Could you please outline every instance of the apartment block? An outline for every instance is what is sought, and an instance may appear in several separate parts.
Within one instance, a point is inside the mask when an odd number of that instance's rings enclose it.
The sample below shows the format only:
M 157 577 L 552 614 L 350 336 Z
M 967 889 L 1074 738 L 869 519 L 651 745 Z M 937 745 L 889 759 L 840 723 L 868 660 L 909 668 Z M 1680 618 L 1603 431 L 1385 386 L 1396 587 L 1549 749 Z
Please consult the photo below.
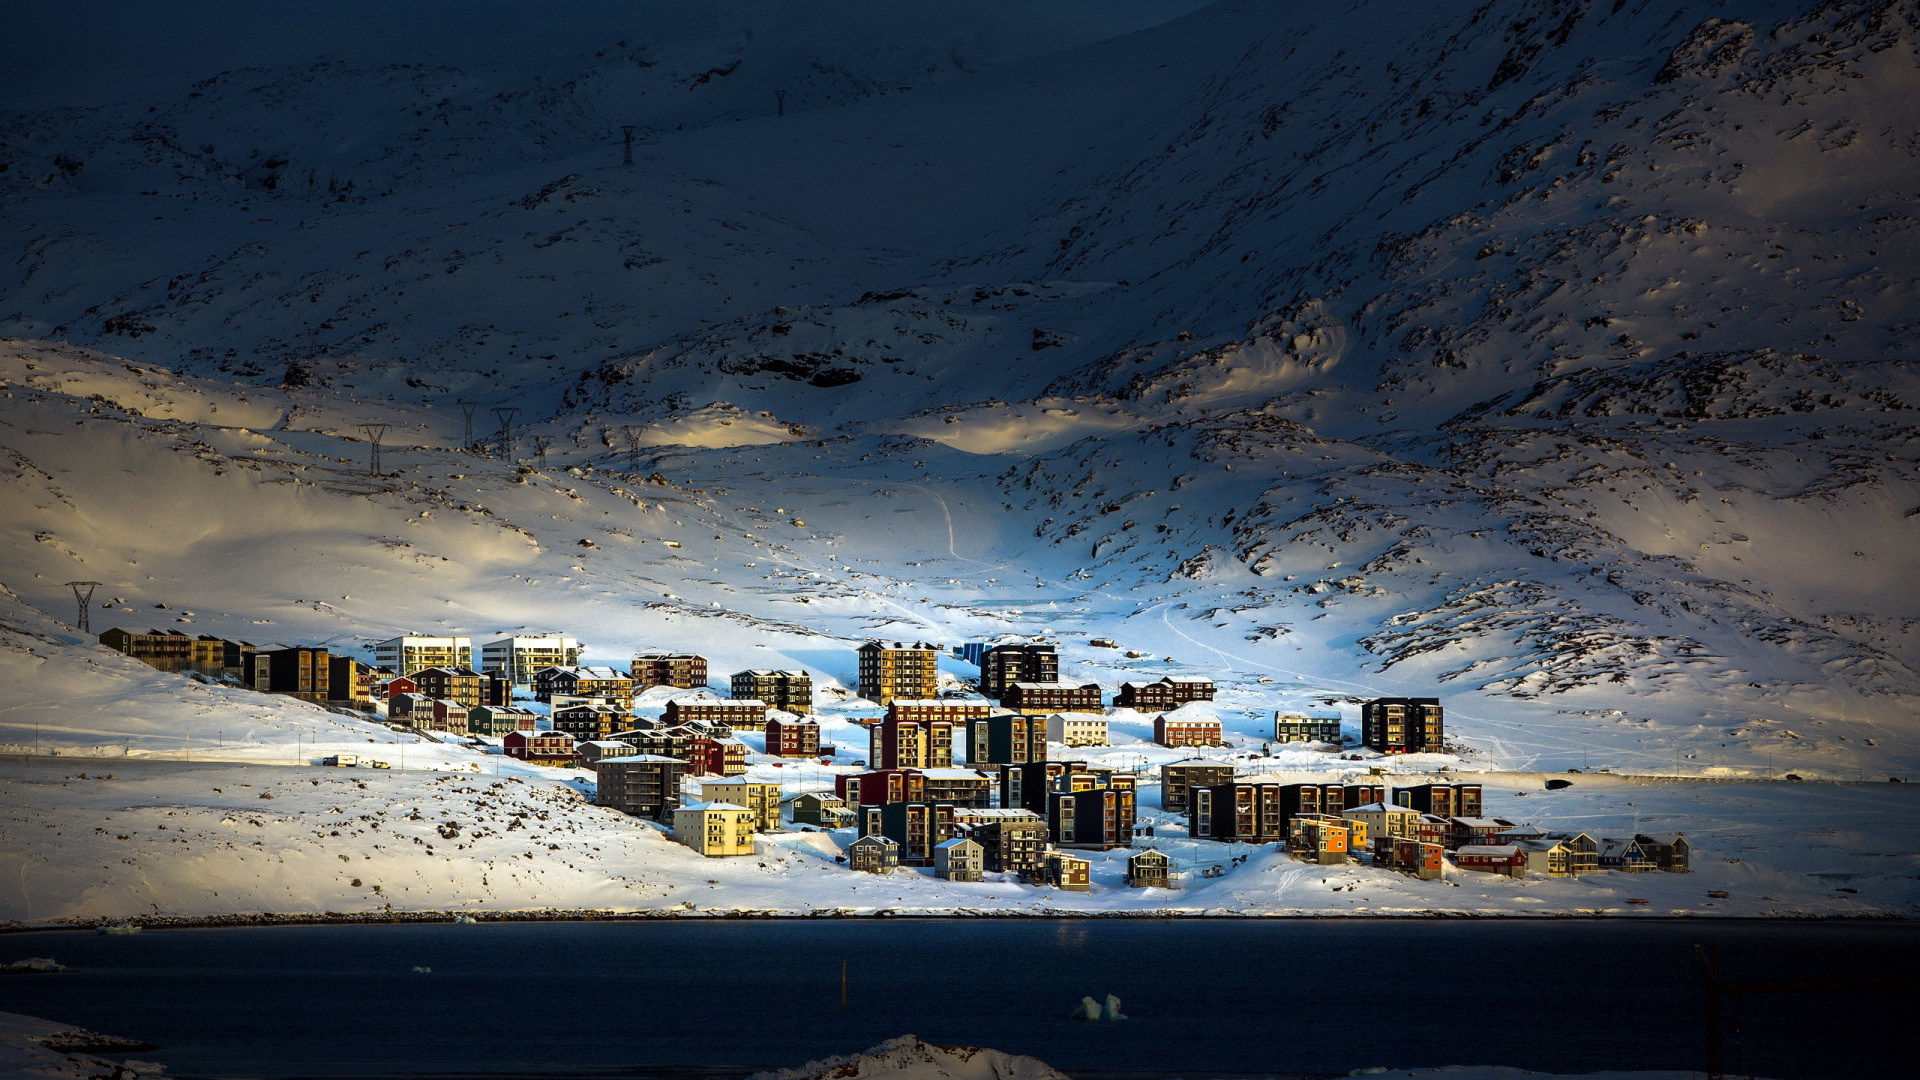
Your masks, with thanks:
M 411 676 L 421 693 L 436 699 L 450 699 L 471 707 L 488 704 L 486 690 L 487 681 L 480 673 L 465 667 L 436 667 L 422 668 Z
M 780 824 L 781 784 L 755 781 L 739 778 L 701 781 L 702 799 L 732 803 L 746 808 L 754 813 L 754 826 L 758 831 L 769 832 L 779 830 Z
M 674 697 L 667 702 L 662 720 L 669 725 L 695 722 L 738 730 L 761 730 L 766 726 L 768 710 L 767 703 L 752 699 L 728 699 L 706 696 L 694 697 Z
M 282 694 L 317 703 L 325 703 L 330 699 L 331 655 L 325 648 L 293 647 L 256 654 L 256 689 L 271 693 Z M 264 686 L 258 679 L 264 674 Z
M 1235 775 L 1233 764 L 1205 758 L 1189 758 L 1161 765 L 1161 807 L 1168 812 L 1183 813 L 1189 808 L 1189 791 L 1195 787 L 1207 787 L 1231 782 Z
M 1438 698 L 1381 698 L 1365 702 L 1362 707 L 1362 743 L 1383 754 L 1444 752 L 1444 712 Z
M 471 668 L 474 660 L 471 637 L 438 637 L 407 635 L 374 643 L 372 647 L 376 665 L 390 670 L 399 675 L 409 676 L 422 669 L 430 667 Z
M 860 696 L 881 705 L 887 705 L 897 698 L 925 700 L 937 697 L 937 646 L 923 642 L 912 643 L 868 641 L 857 649 L 858 689 Z
M 1151 682 L 1133 681 L 1122 683 L 1114 701 L 1114 705 L 1144 712 L 1163 712 L 1172 710 L 1194 701 L 1213 701 L 1217 689 L 1212 679 L 1184 676 L 1167 676 Z
M 766 753 L 776 756 L 795 758 L 812 758 L 821 755 L 820 724 L 811 720 L 784 720 L 775 715 L 767 720 L 765 731 Z
M 1000 702 L 1003 707 L 1021 712 L 1035 713 L 1060 712 L 1084 712 L 1099 713 L 1103 708 L 1102 691 L 1097 683 L 1031 682 L 1015 682 L 1001 695 Z
M 1001 644 L 984 649 L 979 655 L 978 663 L 981 669 L 979 688 L 982 695 L 998 700 L 1017 682 L 1052 683 L 1059 679 L 1059 662 L 1055 646 L 1048 644 Z
M 568 668 L 579 666 L 583 647 L 576 638 L 562 636 L 510 636 L 483 643 L 481 647 L 481 667 L 485 672 L 501 674 L 512 684 L 532 687 L 535 672 L 547 667 Z
M 1274 721 L 1274 742 L 1279 743 L 1302 742 L 1336 744 L 1340 742 L 1341 719 L 1338 715 L 1328 716 L 1310 716 L 1293 713 L 1277 712 Z
M 1427 783 L 1398 788 L 1392 791 L 1392 800 L 1395 804 L 1417 810 L 1423 814 L 1445 818 L 1464 817 L 1481 817 L 1483 807 L 1483 789 L 1481 784 L 1467 784 Z
M 1045 717 L 1037 715 L 1004 714 L 975 719 L 969 722 L 966 754 L 968 764 L 978 767 L 1046 761 L 1047 757 L 1047 734 Z
M 1048 827 L 1043 816 L 1028 810 L 1013 808 L 978 809 L 956 807 L 953 814 L 956 831 L 980 844 L 984 852 L 984 868 L 989 872 L 1034 873 L 1042 867 L 1049 842 Z
M 632 679 L 640 689 L 662 685 L 690 689 L 701 689 L 707 687 L 708 663 L 705 657 L 697 655 L 660 652 L 645 652 L 634 655 L 631 671 Z
M 708 857 L 752 856 L 755 852 L 755 813 L 747 808 L 725 802 L 709 801 L 695 803 L 675 809 L 672 814 L 672 827 L 675 840 Z
M 813 690 L 810 674 L 799 670 L 751 669 L 732 674 L 730 681 L 732 697 L 738 699 L 757 699 L 765 702 L 769 708 L 799 715 L 809 715 L 813 709 Z
M 627 756 L 602 758 L 593 764 L 596 777 L 595 804 L 616 809 L 623 813 L 653 820 L 670 820 L 673 809 L 679 807 L 682 782 L 689 768 L 684 760 L 660 755 L 632 754 Z
M 1105 716 L 1097 713 L 1068 712 L 1051 714 L 1047 719 L 1047 736 L 1050 742 L 1063 744 L 1068 747 L 1103 747 L 1109 745 L 1109 726 Z
M 1176 717 L 1162 713 L 1154 719 L 1154 741 L 1168 747 L 1205 746 L 1225 746 L 1222 723 L 1214 717 Z

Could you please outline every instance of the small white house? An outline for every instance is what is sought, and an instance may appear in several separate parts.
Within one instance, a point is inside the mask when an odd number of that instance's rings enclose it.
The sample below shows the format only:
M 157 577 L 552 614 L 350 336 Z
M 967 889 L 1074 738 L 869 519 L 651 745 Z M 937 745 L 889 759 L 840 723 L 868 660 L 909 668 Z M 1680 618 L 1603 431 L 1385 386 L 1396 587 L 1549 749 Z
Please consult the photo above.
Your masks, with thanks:
M 967 838 L 954 838 L 934 846 L 935 875 L 939 878 L 956 881 L 982 881 L 984 862 L 984 850 L 980 844 Z
M 1102 714 L 1081 712 L 1061 712 L 1049 715 L 1047 722 L 1047 737 L 1049 742 L 1059 743 L 1069 747 L 1096 746 L 1109 746 L 1108 720 Z

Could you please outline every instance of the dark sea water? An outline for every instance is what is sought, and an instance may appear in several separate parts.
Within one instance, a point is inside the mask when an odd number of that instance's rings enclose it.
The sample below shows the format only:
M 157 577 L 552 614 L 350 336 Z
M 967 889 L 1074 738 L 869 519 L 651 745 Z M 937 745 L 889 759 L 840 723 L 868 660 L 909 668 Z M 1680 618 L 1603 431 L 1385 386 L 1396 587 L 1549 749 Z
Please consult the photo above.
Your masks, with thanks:
M 885 920 L 341 926 L 152 931 L 123 938 L 76 932 L 0 936 L 0 962 L 44 954 L 79 970 L 66 975 L 0 978 L 0 1007 L 161 1045 L 144 1055 L 183 1077 L 559 1076 L 728 1077 L 861 1049 L 900 1034 L 1029 1054 L 1083 1078 L 1342 1075 L 1357 1067 L 1499 1064 L 1558 1072 L 1703 1067 L 1702 997 L 1692 943 L 1718 945 L 1727 979 L 1915 975 L 1920 926 L 1908 924 L 1606 922 Z M 1743 999 L 1729 1011 L 1728 1060 L 1742 1071 L 1787 1080 L 1907 1074 L 1920 997 L 1911 992 L 1783 994 Z M 1066 1018 L 1083 995 L 1121 997 L 1127 1021 L 1095 1024 Z M 842 962 L 847 970 L 847 1007 L 840 1006 Z

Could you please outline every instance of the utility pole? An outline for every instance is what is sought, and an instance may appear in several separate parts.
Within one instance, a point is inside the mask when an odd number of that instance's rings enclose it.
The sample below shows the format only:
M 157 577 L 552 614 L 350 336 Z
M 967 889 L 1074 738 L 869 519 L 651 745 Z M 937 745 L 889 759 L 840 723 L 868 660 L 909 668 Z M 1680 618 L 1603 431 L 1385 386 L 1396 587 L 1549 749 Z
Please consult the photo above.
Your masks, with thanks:
M 520 409 L 513 407 L 496 407 L 489 410 L 500 424 L 499 435 L 502 459 L 510 463 L 512 462 L 512 424 Z
M 77 603 L 77 615 L 76 628 L 83 633 L 90 633 L 90 622 L 89 615 L 93 591 L 102 583 L 95 581 L 76 581 L 67 583 L 74 593 Z
M 471 449 L 473 445 L 473 420 L 477 403 L 466 399 L 459 399 L 456 403 L 463 411 L 464 416 L 462 445 L 462 449 Z
M 368 423 L 357 426 L 367 434 L 370 444 L 370 458 L 369 475 L 380 475 L 380 452 L 381 442 L 391 425 L 383 423 Z
M 783 89 L 779 89 L 774 91 L 776 97 L 777 109 L 776 117 L 784 117 L 784 101 L 787 91 Z
M 623 166 L 630 169 L 633 165 L 633 153 L 632 149 L 635 125 L 622 125 L 624 136 L 624 145 Z
M 1705 985 L 1706 1000 L 1707 1080 L 1726 1080 L 1723 1011 L 1725 998 L 1775 993 L 1869 991 L 1899 991 L 1911 987 L 1910 979 L 1890 976 L 1853 978 L 1767 980 L 1724 980 L 1719 974 L 1719 953 L 1717 947 L 1703 946 L 1696 942 L 1694 947 Z

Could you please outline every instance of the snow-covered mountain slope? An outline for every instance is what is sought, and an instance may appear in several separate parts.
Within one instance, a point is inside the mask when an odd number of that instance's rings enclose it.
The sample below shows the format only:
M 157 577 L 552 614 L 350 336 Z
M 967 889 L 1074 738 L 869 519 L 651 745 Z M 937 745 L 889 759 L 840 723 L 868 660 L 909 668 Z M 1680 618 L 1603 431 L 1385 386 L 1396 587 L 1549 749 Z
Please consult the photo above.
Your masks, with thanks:
M 1441 694 L 1464 752 L 1507 767 L 1567 767 L 1598 751 L 1620 768 L 1853 776 L 1908 772 L 1920 753 L 1914 415 L 1916 28 L 1911 6 L 1503 0 L 1473 8 L 1390 2 L 1350 11 L 1229 1 L 1156 25 L 1151 4 L 1096 31 L 1035 28 L 996 8 L 955 23 L 906 19 L 880 35 L 691 14 L 619 47 L 576 44 L 453 69 L 429 55 L 262 66 L 114 106 L 9 113 L 0 136 L 0 227 L 20 257 L 0 282 L 0 332 L 101 348 L 8 347 L 11 586 L 50 612 L 70 577 L 109 579 L 127 620 L 163 601 L 220 632 L 350 642 L 410 629 L 569 628 L 609 651 L 696 637 L 722 665 L 780 658 L 846 681 L 845 644 L 865 633 L 956 639 L 996 632 L 1062 635 L 1074 671 L 1110 683 L 1158 670 L 1216 674 L 1241 732 L 1265 711 L 1387 692 Z M 553 439 L 547 468 L 522 472 L 459 450 L 459 398 L 522 409 L 523 433 Z M 355 424 L 391 422 L 387 478 L 357 478 Z M 1097 635 L 1151 655 L 1130 660 L 1076 643 Z M 631 169 L 610 132 L 640 128 Z

